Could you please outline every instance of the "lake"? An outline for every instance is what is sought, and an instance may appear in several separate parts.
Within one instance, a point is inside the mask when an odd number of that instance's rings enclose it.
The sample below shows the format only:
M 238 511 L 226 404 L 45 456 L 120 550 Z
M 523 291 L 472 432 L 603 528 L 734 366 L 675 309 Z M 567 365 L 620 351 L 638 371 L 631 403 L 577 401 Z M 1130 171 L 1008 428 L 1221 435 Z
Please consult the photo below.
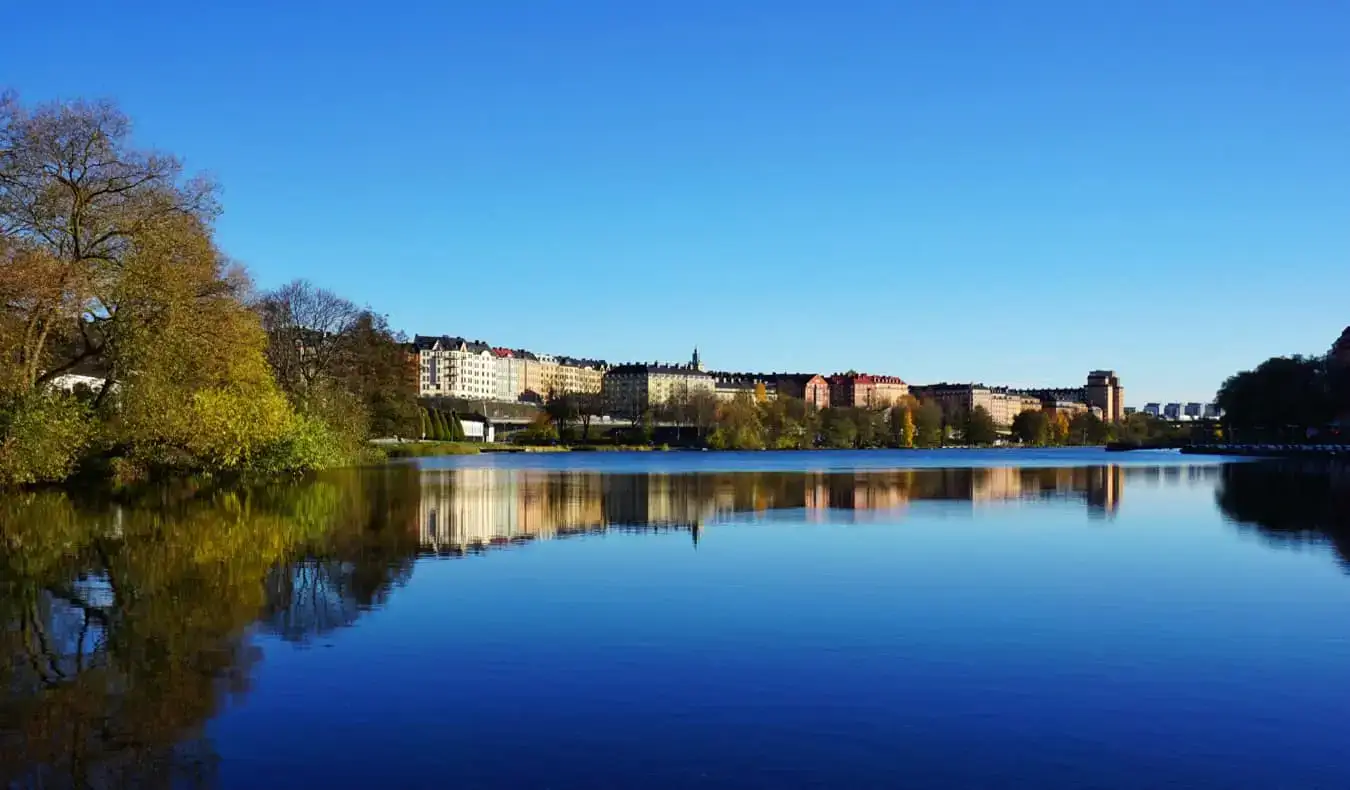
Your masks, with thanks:
M 122 503 L 47 490 L 0 496 L 0 617 L 4 622 L 4 700 L 0 708 L 0 777 L 18 787 L 894 788 L 1350 787 L 1350 472 L 1344 467 L 1084 450 L 738 453 L 585 453 L 459 457 L 332 473 L 310 481 L 246 489 L 168 488 Z

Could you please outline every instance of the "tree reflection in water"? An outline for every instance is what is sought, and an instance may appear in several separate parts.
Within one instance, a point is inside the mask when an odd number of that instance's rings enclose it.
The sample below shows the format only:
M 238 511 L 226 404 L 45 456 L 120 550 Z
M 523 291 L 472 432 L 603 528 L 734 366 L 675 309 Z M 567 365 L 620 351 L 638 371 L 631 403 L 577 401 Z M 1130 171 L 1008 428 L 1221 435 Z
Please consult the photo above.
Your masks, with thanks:
M 1226 516 L 1241 525 L 1253 528 L 1272 541 L 1329 545 L 1335 550 L 1343 567 L 1350 573 L 1350 466 L 1340 463 L 1275 461 L 1231 464 L 1223 467 L 1221 482 L 1216 494 L 1218 504 Z
M 383 599 L 391 585 L 407 577 L 415 544 L 415 524 L 403 513 L 417 479 L 405 466 L 329 477 L 310 484 L 234 492 L 164 491 L 137 503 L 77 502 L 62 492 L 41 491 L 0 498 L 0 614 L 4 627 L 3 700 L 0 704 L 0 774 L 15 784 L 48 787 L 192 786 L 210 784 L 216 760 L 202 729 L 229 695 L 244 693 L 261 652 L 248 640 L 249 627 L 259 620 L 288 639 L 300 639 L 353 620 L 356 614 Z
M 244 693 L 263 654 L 250 637 L 259 630 L 299 644 L 351 624 L 410 579 L 418 553 L 457 553 L 597 531 L 688 530 L 697 537 L 703 524 L 772 511 L 798 511 L 790 517 L 846 522 L 867 518 L 897 519 L 914 502 L 989 504 L 1030 500 L 1080 502 L 1091 519 L 1113 515 L 1127 486 L 1219 485 L 1218 504 L 1228 516 L 1278 538 L 1332 543 L 1350 569 L 1350 479 L 1345 471 L 1261 464 L 1224 466 L 878 470 L 865 472 L 666 474 L 613 474 L 495 468 L 424 471 L 408 464 L 328 475 L 314 481 L 243 490 L 165 490 L 133 502 L 83 501 L 53 490 L 0 497 L 0 606 L 3 691 L 0 700 L 0 775 L 16 784 L 46 787 L 188 786 L 211 784 L 217 761 L 204 727 L 232 696 Z

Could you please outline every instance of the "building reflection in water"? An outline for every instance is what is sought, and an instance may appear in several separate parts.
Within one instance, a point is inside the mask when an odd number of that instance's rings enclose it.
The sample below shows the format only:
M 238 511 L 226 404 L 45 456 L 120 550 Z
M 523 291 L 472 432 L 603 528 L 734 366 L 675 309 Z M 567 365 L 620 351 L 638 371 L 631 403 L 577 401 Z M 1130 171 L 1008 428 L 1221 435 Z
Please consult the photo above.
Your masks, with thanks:
M 424 549 L 441 554 L 461 554 L 528 541 L 611 530 L 628 531 L 688 530 L 695 535 L 708 523 L 777 511 L 803 511 L 808 522 L 894 520 L 915 501 L 967 502 L 973 507 L 1026 500 L 1082 501 L 1090 517 L 1109 518 L 1118 509 L 1126 479 L 1138 479 L 1146 485 L 1164 479 L 1169 485 L 1215 479 L 1219 466 L 1174 467 L 1165 472 L 1155 467 L 1096 466 L 1068 468 L 917 469 L 837 473 L 751 472 L 663 474 L 625 474 L 489 468 L 422 471 L 418 537 Z

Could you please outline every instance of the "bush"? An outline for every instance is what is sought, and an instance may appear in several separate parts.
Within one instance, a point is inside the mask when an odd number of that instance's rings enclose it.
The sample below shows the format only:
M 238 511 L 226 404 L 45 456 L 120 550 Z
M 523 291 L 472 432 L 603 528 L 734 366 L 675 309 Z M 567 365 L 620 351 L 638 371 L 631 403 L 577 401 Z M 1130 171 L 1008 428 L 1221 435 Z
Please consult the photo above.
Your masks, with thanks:
M 90 440 L 91 432 L 86 407 L 74 397 L 63 393 L 36 393 L 25 396 L 11 398 L 0 404 L 0 487 L 59 481 L 69 476 Z
M 265 473 L 301 473 L 350 464 L 356 460 L 358 453 L 351 445 L 350 437 L 345 436 L 332 428 L 323 420 L 310 415 L 296 415 L 285 434 L 262 452 L 250 470 Z

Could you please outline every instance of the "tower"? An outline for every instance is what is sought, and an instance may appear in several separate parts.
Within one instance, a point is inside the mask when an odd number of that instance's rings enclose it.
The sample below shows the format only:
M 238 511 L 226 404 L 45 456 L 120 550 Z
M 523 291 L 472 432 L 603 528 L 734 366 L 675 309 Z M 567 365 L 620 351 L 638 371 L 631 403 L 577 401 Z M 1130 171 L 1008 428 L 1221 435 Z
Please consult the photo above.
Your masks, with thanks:
M 690 366 L 692 369 L 700 372 L 704 370 L 703 366 L 697 346 L 695 346 L 693 352 Z
M 1090 372 L 1084 393 L 1088 405 L 1100 407 L 1104 418 L 1107 422 L 1118 422 L 1123 419 L 1123 389 L 1114 371 L 1100 370 Z

